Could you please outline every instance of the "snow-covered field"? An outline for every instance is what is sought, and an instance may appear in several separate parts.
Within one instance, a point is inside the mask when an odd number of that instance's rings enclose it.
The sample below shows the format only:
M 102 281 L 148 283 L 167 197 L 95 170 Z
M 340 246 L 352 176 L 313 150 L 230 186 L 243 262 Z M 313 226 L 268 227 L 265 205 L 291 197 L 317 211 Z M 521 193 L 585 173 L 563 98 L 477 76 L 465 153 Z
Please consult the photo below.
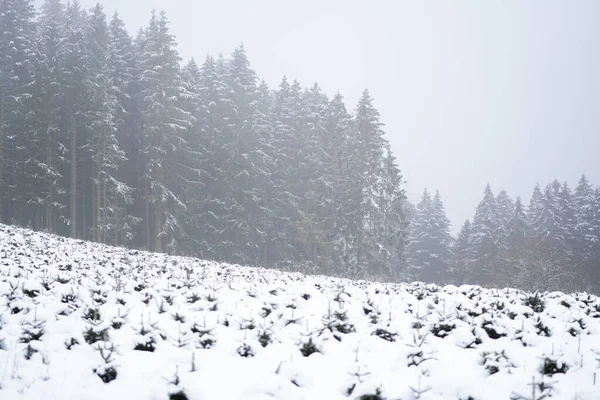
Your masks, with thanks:
M 383 399 L 396 400 L 423 399 L 489 400 L 524 399 L 600 399 L 600 298 L 585 294 L 546 293 L 536 296 L 514 290 L 487 290 L 476 287 L 446 287 L 418 284 L 383 284 L 285 273 L 140 252 L 66 239 L 0 225 L 0 399 L 192 399 L 291 399 Z

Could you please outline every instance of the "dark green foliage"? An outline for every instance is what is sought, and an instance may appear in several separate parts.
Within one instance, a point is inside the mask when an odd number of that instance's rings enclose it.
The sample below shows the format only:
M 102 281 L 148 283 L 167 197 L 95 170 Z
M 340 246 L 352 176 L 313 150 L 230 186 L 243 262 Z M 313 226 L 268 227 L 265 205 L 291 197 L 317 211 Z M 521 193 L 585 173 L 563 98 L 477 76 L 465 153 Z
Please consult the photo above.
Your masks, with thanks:
M 506 333 L 500 332 L 496 329 L 491 321 L 486 321 L 486 322 L 482 324 L 482 328 L 486 333 L 490 339 L 494 339 L 495 340 L 506 336 Z
M 244 321 L 241 325 L 241 329 L 246 330 L 253 330 L 257 327 L 256 326 L 253 319 L 249 320 Z
M 540 372 L 544 375 L 551 376 L 558 373 L 565 374 L 569 368 L 567 364 L 561 361 L 558 361 L 549 357 L 545 358 L 541 367 L 540 368 Z
M 266 318 L 272 313 L 272 309 L 268 307 L 262 307 L 261 312 L 261 317 Z
M 188 400 L 188 398 L 186 394 L 182 391 L 177 391 L 179 392 L 171 393 L 169 396 L 169 400 Z
M 192 333 L 194 333 L 199 338 L 197 347 L 205 349 L 210 349 L 214 345 L 216 341 L 213 335 L 211 335 L 211 330 L 202 328 L 195 324 L 191 328 Z
M 535 324 L 536 332 L 539 336 L 544 336 L 548 337 L 552 335 L 551 334 L 550 328 L 543 324 L 543 323 L 539 317 Z
M 61 299 L 61 302 L 66 304 L 73 303 L 77 298 L 74 293 L 70 293 L 63 295 Z
M 247 344 L 245 343 L 239 347 L 237 351 L 240 356 L 245 358 L 254 357 L 255 353 L 254 350 Z
M 94 322 L 99 321 L 101 318 L 100 313 L 98 309 L 89 308 L 82 317 L 84 319 Z
M 85 341 L 89 344 L 93 344 L 100 341 L 107 341 L 109 336 L 108 333 L 108 329 L 100 329 L 93 327 L 89 327 L 83 334 Z
M 154 340 L 153 339 L 150 339 L 140 342 L 135 345 L 134 350 L 150 352 L 154 352 L 156 348 L 156 344 Z
M 359 400 L 385 400 L 385 398 L 383 397 L 381 392 L 379 388 L 377 388 L 375 394 L 366 394 L 359 397 Z
M 195 303 L 201 299 L 201 298 L 198 294 L 194 293 L 188 297 L 187 300 L 188 303 L 191 304 Z
M 534 312 L 539 313 L 543 312 L 545 308 L 545 302 L 537 292 L 534 296 L 528 296 L 525 300 L 523 304 L 531 308 Z
M 435 336 L 444 338 L 443 337 L 447 336 L 450 332 L 456 328 L 456 324 L 451 324 L 439 323 L 441 324 L 435 324 L 431 329 L 431 331 Z
M 355 330 L 354 326 L 348 321 L 347 312 L 341 312 L 335 311 L 332 317 L 324 320 L 325 325 L 324 329 L 328 329 L 332 332 L 337 332 L 345 334 L 354 332 Z
M 23 293 L 28 296 L 28 297 L 33 298 L 37 297 L 39 295 L 39 291 L 37 290 L 33 290 L 23 289 Z
M 389 342 L 395 342 L 397 334 L 393 333 L 381 328 L 377 328 L 372 334 L 372 335 L 380 337 L 380 338 Z
M 271 338 L 270 334 L 266 331 L 263 331 L 259 336 L 259 343 L 260 343 L 262 347 L 266 347 L 270 342 L 271 344 Z
M 215 342 L 211 337 L 207 337 L 200 340 L 199 343 L 201 347 L 201 348 L 208 349 L 212 348 L 214 346 Z
M 20 343 L 29 343 L 33 341 L 38 341 L 42 338 L 45 333 L 44 327 L 45 323 L 40 321 L 35 321 L 31 323 L 25 323 L 22 329 L 22 333 L 20 339 Z
M 413 330 L 414 329 L 417 330 L 422 328 L 425 326 L 419 321 L 414 321 L 411 326 Z
M 78 345 L 79 343 L 77 339 L 73 338 L 71 338 L 71 339 L 65 342 L 65 347 L 69 350 L 71 350 L 73 346 Z
M 508 368 L 506 369 L 514 368 L 514 365 L 511 363 L 506 355 L 504 350 L 500 352 L 482 352 L 482 359 L 481 363 L 489 373 L 491 375 L 498 373 L 501 369 Z
M 346 395 L 348 396 L 351 396 L 354 391 L 356 387 L 356 383 L 352 384 L 346 391 Z
M 179 314 L 180 313 L 177 313 L 172 316 L 173 318 L 176 322 L 185 323 L 185 318 L 184 316 Z
M 59 275 L 55 280 L 57 282 L 61 284 L 66 284 L 70 282 L 70 278 L 64 278 Z
M 300 349 L 300 350 L 304 357 L 307 357 L 314 353 L 320 352 L 318 348 L 314 343 L 312 339 L 313 338 L 309 338 L 308 342 L 303 343 L 303 344 Z
M 106 368 L 102 368 L 95 371 L 94 371 L 101 380 L 105 383 L 109 383 L 117 378 L 117 372 L 115 368 L 113 367 L 108 367 Z
M 28 343 L 26 347 L 24 352 L 24 356 L 26 360 L 30 360 L 34 354 L 38 352 L 38 351 L 31 346 L 32 345 Z

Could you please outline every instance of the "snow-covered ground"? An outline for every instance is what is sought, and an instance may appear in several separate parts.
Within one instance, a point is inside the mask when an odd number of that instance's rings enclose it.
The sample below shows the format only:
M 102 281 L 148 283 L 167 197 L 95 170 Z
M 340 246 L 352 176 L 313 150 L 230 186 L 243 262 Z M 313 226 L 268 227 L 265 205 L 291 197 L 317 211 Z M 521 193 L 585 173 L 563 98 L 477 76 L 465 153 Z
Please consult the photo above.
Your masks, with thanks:
M 249 268 L 102 246 L 0 225 L 0 399 L 157 399 L 243 399 L 247 400 L 288 399 L 492 400 L 521 399 L 600 399 L 600 298 L 585 294 L 546 293 L 536 296 L 515 290 L 487 290 L 471 286 L 441 288 L 433 285 L 372 283 Z

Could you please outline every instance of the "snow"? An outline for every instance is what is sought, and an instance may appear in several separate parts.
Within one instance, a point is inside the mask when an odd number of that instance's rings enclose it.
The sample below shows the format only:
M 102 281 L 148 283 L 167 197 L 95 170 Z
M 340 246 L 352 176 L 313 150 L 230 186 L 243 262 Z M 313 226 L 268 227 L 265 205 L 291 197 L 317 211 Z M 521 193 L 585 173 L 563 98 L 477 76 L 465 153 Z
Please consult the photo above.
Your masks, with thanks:
M 556 292 L 539 294 L 544 306 L 532 302 L 533 295 L 512 289 L 494 290 L 471 286 L 447 286 L 375 283 L 280 272 L 103 246 L 0 225 L 0 399 L 165 399 L 182 391 L 190 400 L 219 399 L 411 399 L 504 400 L 512 398 L 538 399 L 545 394 L 557 399 L 600 399 L 600 373 L 600 298 L 583 293 L 569 295 Z M 99 375 L 106 376 L 116 370 L 116 378 L 105 384 Z M 303 356 L 309 343 L 319 351 Z M 153 352 L 134 349 L 142 346 L 154 347 Z

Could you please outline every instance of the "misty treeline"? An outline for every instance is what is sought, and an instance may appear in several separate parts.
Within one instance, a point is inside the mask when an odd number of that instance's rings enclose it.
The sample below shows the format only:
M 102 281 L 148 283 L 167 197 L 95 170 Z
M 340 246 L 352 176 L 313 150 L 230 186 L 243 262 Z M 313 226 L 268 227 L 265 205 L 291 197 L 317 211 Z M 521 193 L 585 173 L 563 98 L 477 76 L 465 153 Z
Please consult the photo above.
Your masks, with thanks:
M 109 20 L 100 5 L 85 11 L 77 1 L 46 0 L 37 15 L 33 0 L 0 0 L 0 221 L 86 240 L 230 262 L 363 278 L 416 279 L 442 283 L 477 283 L 542 289 L 580 287 L 586 282 L 598 282 L 599 190 L 582 184 L 571 194 L 566 186 L 538 192 L 528 207 L 513 202 L 503 191 L 494 197 L 488 189 L 471 225 L 466 223 L 457 238 L 452 238 L 440 195 L 425 195 L 416 208 L 405 199 L 401 175 L 368 91 L 364 92 L 354 110 L 348 111 L 340 93 L 329 99 L 316 84 L 308 89 L 284 78 L 277 89 L 270 89 L 253 71 L 241 45 L 228 57 L 208 57 L 199 65 L 194 60 L 182 65 L 165 13 L 152 14 L 149 23 L 132 38 L 116 14 Z
M 364 92 L 353 112 L 347 111 L 341 94 L 328 98 L 316 84 L 308 89 L 284 78 L 276 90 L 270 90 L 251 68 L 241 45 L 230 57 L 207 57 L 200 66 L 194 60 L 182 66 L 166 15 L 153 13 L 147 26 L 131 38 L 117 14 L 108 22 L 100 4 L 87 12 L 75 1 L 46 0 L 36 18 L 32 0 L 0 0 L 1 48 L 0 197 L 3 223 L 14 223 L 77 238 L 237 263 L 343 274 L 349 276 L 393 276 L 401 265 L 407 229 L 403 209 L 405 198 L 398 169 L 368 91 Z
M 456 238 L 450 236 L 449 224 L 439 192 L 433 197 L 426 190 L 419 203 L 410 213 L 411 231 L 407 248 L 407 256 L 413 275 L 425 281 L 458 284 L 471 283 L 497 287 L 515 287 L 533 291 L 554 290 L 585 290 L 596 292 L 600 289 L 600 186 L 594 189 L 583 174 L 573 192 L 567 184 L 554 180 L 542 189 L 537 184 L 527 205 L 519 198 L 512 200 L 504 189 L 494 196 L 490 184 L 486 186 L 483 198 L 477 207 L 472 221 L 466 220 Z

